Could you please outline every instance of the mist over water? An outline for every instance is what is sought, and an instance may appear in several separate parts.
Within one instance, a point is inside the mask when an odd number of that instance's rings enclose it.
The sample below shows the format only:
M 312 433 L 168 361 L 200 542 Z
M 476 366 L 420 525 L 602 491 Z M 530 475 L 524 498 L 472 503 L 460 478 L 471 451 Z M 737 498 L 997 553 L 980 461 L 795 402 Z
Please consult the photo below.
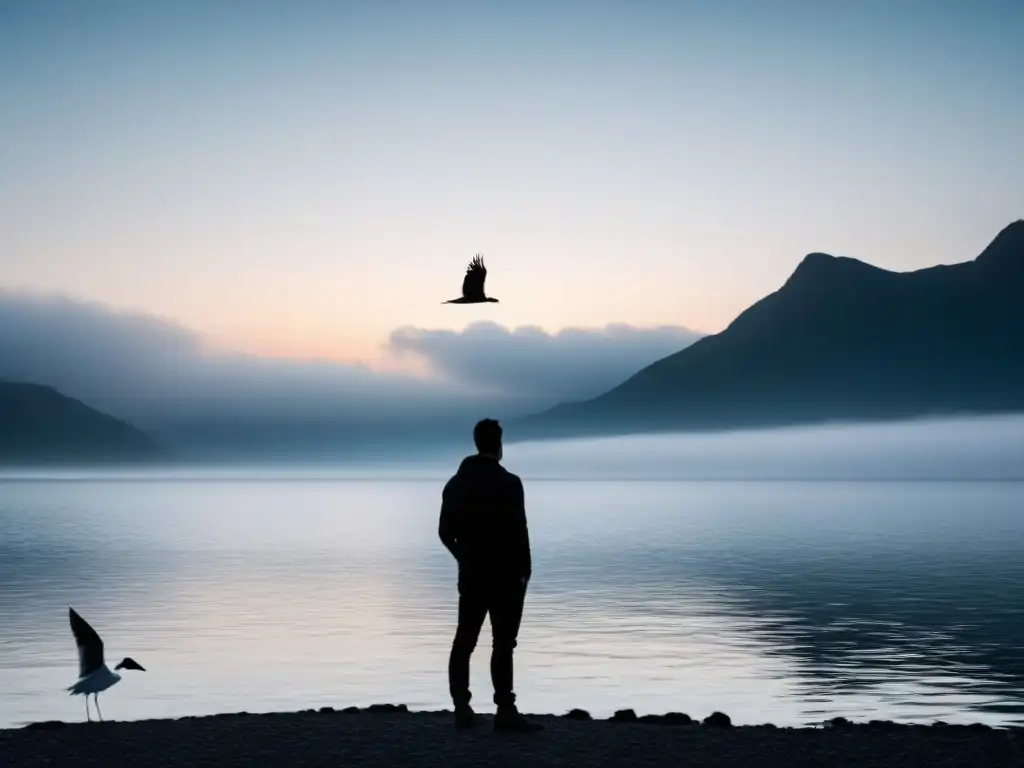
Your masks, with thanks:
M 713 435 L 645 436 L 506 445 L 506 464 L 524 477 L 535 564 L 517 658 L 517 687 L 524 710 L 560 712 L 579 705 L 600 716 L 626 706 L 644 712 L 684 711 L 698 717 L 722 709 L 739 722 L 810 723 L 834 716 L 925 721 L 1012 723 L 1024 721 L 1024 481 L 1024 419 L 1014 417 L 905 424 L 842 426 Z M 448 707 L 445 661 L 455 622 L 455 567 L 436 534 L 440 490 L 462 453 L 452 450 L 423 461 L 188 467 L 97 472 L 65 469 L 5 472 L 0 484 L 0 726 L 50 719 L 82 720 L 84 705 L 64 692 L 78 671 L 66 607 L 71 604 L 102 633 L 109 658 L 131 655 L 146 667 L 100 697 L 110 719 L 403 702 L 415 708 Z M 473 664 L 474 706 L 490 711 L 486 627 Z
M 505 423 L 506 465 L 527 479 L 716 480 L 833 479 L 1024 480 L 1024 414 L 884 423 L 851 423 L 716 433 L 656 434 L 516 442 L 515 422 Z M 427 440 L 417 431 L 405 444 L 397 427 L 371 446 L 341 453 L 327 448 L 305 450 L 284 445 L 270 451 L 258 450 L 251 461 L 220 457 L 207 463 L 184 455 L 176 465 L 139 471 L 111 469 L 106 476 L 225 477 L 269 476 L 285 471 L 290 476 L 435 479 L 452 472 L 462 456 L 472 451 L 471 432 L 475 416 L 450 422 L 445 440 Z M 18 468 L 13 477 L 92 477 L 91 470 Z M 0 468 L 0 477 L 12 474 Z
M 568 471 L 572 477 L 635 479 L 935 479 L 1024 479 L 1024 416 L 1016 415 L 867 424 L 842 424 L 732 432 L 649 435 L 528 443 L 515 448 L 516 465 L 530 476 L 553 476 L 560 471 Z

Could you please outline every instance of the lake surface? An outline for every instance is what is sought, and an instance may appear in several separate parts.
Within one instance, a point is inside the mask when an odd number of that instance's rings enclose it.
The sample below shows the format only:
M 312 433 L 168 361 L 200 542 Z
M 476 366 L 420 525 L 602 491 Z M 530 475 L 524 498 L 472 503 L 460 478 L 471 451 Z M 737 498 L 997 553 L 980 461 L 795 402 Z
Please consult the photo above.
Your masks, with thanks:
M 1024 722 L 1024 485 L 1014 481 L 743 480 L 543 478 L 523 460 L 535 565 L 517 655 L 517 689 L 525 711 L 560 712 L 579 706 L 598 716 L 626 707 L 645 712 L 684 711 L 696 717 L 723 710 L 740 723 L 803 724 L 834 717 L 1006 724 Z M 446 660 L 456 616 L 455 565 L 436 537 L 440 490 L 452 467 L 193 470 L 107 474 L 63 472 L 0 476 L 0 727 L 48 719 L 83 720 L 84 701 L 63 691 L 77 676 L 77 656 L 66 613 L 71 604 L 102 634 L 110 662 L 130 655 L 145 666 L 99 698 L 107 719 L 130 719 L 245 710 L 254 712 L 396 701 L 414 708 L 447 708 Z M 473 663 L 474 705 L 493 712 L 488 671 L 489 631 L 486 626 Z M 512 448 L 505 463 L 518 470 Z

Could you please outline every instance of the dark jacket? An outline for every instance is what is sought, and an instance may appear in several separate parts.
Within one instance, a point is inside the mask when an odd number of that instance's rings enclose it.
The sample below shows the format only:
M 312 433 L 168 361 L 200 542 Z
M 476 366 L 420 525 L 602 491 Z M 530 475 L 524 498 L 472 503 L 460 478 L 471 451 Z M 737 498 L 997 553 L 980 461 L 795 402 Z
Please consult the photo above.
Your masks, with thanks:
M 497 460 L 486 456 L 474 455 L 464 458 L 456 474 L 448 481 L 443 491 L 439 528 L 439 537 L 459 563 L 460 578 L 530 578 L 532 566 L 522 481 L 518 476 L 504 469 Z

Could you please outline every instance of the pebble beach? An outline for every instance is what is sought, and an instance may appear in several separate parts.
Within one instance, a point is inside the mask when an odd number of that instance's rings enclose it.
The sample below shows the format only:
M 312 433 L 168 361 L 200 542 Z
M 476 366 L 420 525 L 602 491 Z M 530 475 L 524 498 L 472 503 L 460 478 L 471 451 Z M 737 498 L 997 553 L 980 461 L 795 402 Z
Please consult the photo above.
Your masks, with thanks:
M 450 712 L 411 712 L 402 705 L 378 705 L 361 709 L 355 707 L 272 714 L 241 713 L 167 720 L 80 723 L 46 722 L 0 731 L 0 766 L 146 766 L 150 768 L 192 765 L 245 766 L 412 766 L 439 768 L 450 766 L 784 766 L 788 768 L 862 766 L 941 767 L 1024 766 L 1024 729 L 995 729 L 982 725 L 901 725 L 885 722 L 855 724 L 839 719 L 814 727 L 734 726 L 719 712 L 699 722 L 681 713 L 639 717 L 627 709 L 606 720 L 593 720 L 583 709 L 560 715 L 529 715 L 546 727 L 536 734 L 494 733 L 487 715 L 473 731 L 456 730 Z

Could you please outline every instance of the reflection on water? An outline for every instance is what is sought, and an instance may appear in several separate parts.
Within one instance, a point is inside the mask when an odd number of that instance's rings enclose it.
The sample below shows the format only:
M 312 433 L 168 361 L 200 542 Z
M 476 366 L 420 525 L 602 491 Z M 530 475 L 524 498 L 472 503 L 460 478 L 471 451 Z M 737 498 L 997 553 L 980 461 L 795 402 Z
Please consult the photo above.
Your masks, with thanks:
M 681 710 L 700 717 L 718 708 L 740 722 L 807 723 L 833 717 L 1004 723 L 1024 721 L 1024 538 L 1024 483 L 778 482 L 751 483 L 539 481 L 526 485 L 536 565 L 517 657 L 517 686 L 525 710 L 559 712 L 578 705 L 602 716 L 627 705 L 642 713 Z M 84 717 L 82 700 L 65 695 L 78 669 L 66 608 L 72 604 L 101 632 L 110 658 L 131 655 L 150 671 L 131 674 L 101 699 L 107 717 L 121 719 L 244 710 L 257 711 L 393 701 L 419 708 L 448 707 L 445 664 L 455 617 L 454 566 L 435 536 L 441 477 L 424 481 L 330 479 L 322 475 L 300 479 L 107 479 L 0 480 L 0 725 Z M 473 667 L 475 703 L 490 709 L 486 628 Z

